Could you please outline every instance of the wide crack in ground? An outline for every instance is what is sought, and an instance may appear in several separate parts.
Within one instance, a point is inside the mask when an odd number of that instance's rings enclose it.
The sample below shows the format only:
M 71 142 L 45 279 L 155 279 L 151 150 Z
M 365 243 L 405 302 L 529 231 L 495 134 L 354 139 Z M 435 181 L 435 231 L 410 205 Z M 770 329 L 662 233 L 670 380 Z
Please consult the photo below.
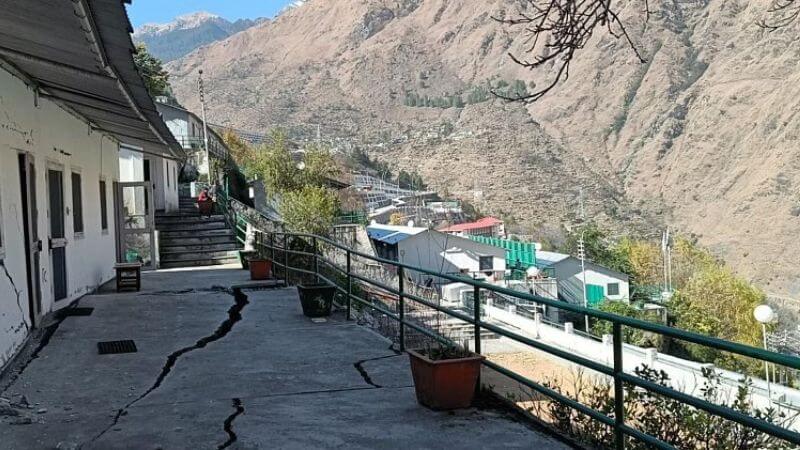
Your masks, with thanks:
M 236 442 L 238 438 L 236 434 L 233 430 L 233 423 L 238 416 L 244 413 L 245 411 L 242 400 L 238 398 L 234 398 L 232 401 L 232 405 L 235 410 L 224 422 L 224 430 L 228 436 L 228 439 L 217 447 L 218 450 L 222 450 L 228 448 Z
M 228 318 L 220 324 L 218 328 L 211 335 L 204 337 L 191 346 L 185 347 L 174 352 L 169 355 L 161 371 L 152 386 L 137 398 L 127 404 L 117 412 L 111 424 L 91 440 L 93 442 L 99 439 L 111 429 L 118 424 L 121 417 L 127 414 L 128 409 L 160 387 L 166 378 L 172 371 L 180 357 L 193 351 L 204 348 L 208 345 L 225 337 L 242 318 L 242 312 L 247 304 L 249 303 L 246 295 L 242 293 L 241 289 L 234 288 L 232 292 L 235 302 L 228 311 Z M 231 294 L 231 291 L 225 291 Z

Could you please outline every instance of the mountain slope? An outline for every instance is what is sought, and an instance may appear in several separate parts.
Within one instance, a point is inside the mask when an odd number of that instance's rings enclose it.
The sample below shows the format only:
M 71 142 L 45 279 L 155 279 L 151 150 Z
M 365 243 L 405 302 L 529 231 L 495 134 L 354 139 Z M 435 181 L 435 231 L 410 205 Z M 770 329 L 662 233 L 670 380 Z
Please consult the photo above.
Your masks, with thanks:
M 184 56 L 201 46 L 225 39 L 233 35 L 266 21 L 266 19 L 240 19 L 235 22 L 231 22 L 219 16 L 203 12 L 199 12 L 178 17 L 172 22 L 165 24 L 147 24 L 134 31 L 134 40 L 145 44 L 150 52 L 163 61 L 168 62 Z
M 800 32 L 796 27 L 769 34 L 755 26 L 769 2 L 716 0 L 696 2 L 651 1 L 652 15 L 646 23 L 636 1 L 623 8 L 623 17 L 648 62 L 641 64 L 623 43 L 603 34 L 596 35 L 572 66 L 570 79 L 535 105 L 508 104 L 498 100 L 472 101 L 489 79 L 493 85 L 530 89 L 530 82 L 546 83 L 548 68 L 531 73 L 514 64 L 506 54 L 523 50 L 528 36 L 491 19 L 525 5 L 517 0 L 455 0 L 347 1 L 312 0 L 268 23 L 201 49 L 170 65 L 178 97 L 191 108 L 197 108 L 193 87 L 201 64 L 209 78 L 209 109 L 214 122 L 257 131 L 278 125 L 322 124 L 324 133 L 353 145 L 364 145 L 375 155 L 408 170 L 419 168 L 432 185 L 470 196 L 473 190 L 484 191 L 487 209 L 539 229 L 553 229 L 574 219 L 580 189 L 584 189 L 589 216 L 618 229 L 630 227 L 658 234 L 657 226 L 669 225 L 694 236 L 770 292 L 800 294 L 800 272 L 792 256 L 800 251 L 800 242 L 794 238 L 800 224 L 799 122 L 800 48 L 792 42 Z

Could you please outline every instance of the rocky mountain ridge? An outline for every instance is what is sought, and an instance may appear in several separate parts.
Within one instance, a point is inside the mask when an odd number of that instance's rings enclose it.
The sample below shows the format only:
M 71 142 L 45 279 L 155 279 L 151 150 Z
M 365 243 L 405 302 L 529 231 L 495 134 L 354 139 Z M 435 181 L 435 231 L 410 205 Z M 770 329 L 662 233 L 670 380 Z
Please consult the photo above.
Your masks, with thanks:
M 198 106 L 194 90 L 197 70 L 202 67 L 207 75 L 209 109 L 212 122 L 260 132 L 276 126 L 322 128 L 323 135 L 366 148 L 372 155 L 406 170 L 419 170 L 432 186 L 473 199 L 480 192 L 486 212 L 502 215 L 535 233 L 548 234 L 574 223 L 582 190 L 588 216 L 619 231 L 631 229 L 657 236 L 665 225 L 694 237 L 768 292 L 800 296 L 800 271 L 793 258 L 800 250 L 800 149 L 797 142 L 800 135 L 800 47 L 795 42 L 800 30 L 796 24 L 770 34 L 756 25 L 769 8 L 768 0 L 651 1 L 649 20 L 638 0 L 622 3 L 622 17 L 634 41 L 648 62 L 640 63 L 625 43 L 605 33 L 597 33 L 572 65 L 569 79 L 540 101 L 530 105 L 507 103 L 483 94 L 489 89 L 530 90 L 550 80 L 551 68 L 530 72 L 513 63 L 507 53 L 524 54 L 527 34 L 491 19 L 526 8 L 519 0 L 443 0 L 351 1 L 311 0 L 271 21 L 200 49 L 169 65 L 179 99 L 191 109 Z

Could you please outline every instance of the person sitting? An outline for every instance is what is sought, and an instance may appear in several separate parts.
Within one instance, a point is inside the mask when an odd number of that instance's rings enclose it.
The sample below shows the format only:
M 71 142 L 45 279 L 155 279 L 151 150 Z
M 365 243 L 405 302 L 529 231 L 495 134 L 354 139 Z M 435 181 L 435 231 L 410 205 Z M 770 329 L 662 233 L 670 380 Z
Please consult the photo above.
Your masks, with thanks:
M 210 217 L 212 213 L 213 207 L 213 199 L 209 194 L 209 190 L 206 188 L 204 188 L 199 195 L 197 200 L 198 206 L 199 211 L 201 216 L 204 215 Z

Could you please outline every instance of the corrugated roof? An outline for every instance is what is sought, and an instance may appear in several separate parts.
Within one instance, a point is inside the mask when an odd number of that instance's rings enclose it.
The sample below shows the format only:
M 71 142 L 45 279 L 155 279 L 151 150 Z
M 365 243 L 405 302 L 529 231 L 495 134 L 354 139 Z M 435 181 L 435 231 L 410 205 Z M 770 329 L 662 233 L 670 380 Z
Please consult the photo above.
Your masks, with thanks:
M 146 152 L 176 158 L 184 157 L 183 151 L 161 118 L 133 62 L 134 47 L 130 35 L 132 29 L 122 0 L 74 0 L 68 1 L 26 0 L 0 2 L 0 58 L 37 88 L 42 96 L 49 98 L 66 107 L 90 122 L 94 129 L 111 134 L 123 142 L 140 147 Z
M 421 233 L 428 230 L 424 228 L 408 227 L 399 226 L 381 225 L 368 225 L 367 230 L 368 236 L 372 239 L 392 245 L 410 237 Z
M 498 225 L 503 223 L 502 221 L 496 218 L 492 217 L 486 217 L 474 222 L 467 223 L 457 224 L 437 230 L 443 232 L 461 232 L 473 230 L 478 229 L 486 228 Z
M 548 267 L 552 265 L 562 261 L 570 257 L 570 255 L 560 253 L 544 251 L 537 251 L 536 253 L 537 267 L 543 268 L 544 267 Z

